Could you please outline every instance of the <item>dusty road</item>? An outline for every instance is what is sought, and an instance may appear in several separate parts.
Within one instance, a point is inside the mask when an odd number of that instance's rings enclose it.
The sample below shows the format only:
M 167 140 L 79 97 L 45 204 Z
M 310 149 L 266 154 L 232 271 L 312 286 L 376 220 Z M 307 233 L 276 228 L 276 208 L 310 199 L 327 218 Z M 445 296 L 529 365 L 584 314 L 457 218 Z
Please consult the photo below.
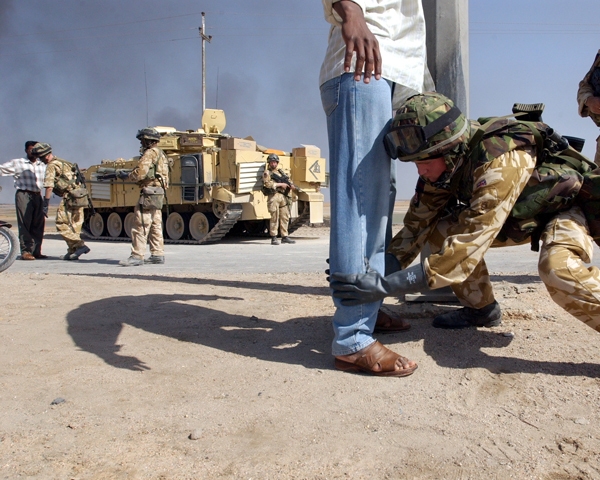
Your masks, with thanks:
M 45 273 L 39 261 L 36 273 L 22 271 L 19 263 L 0 276 L 3 303 L 0 320 L 0 479 L 142 479 L 257 478 L 339 479 L 600 479 L 600 336 L 554 305 L 536 275 L 517 270 L 493 271 L 492 278 L 505 315 L 502 327 L 464 331 L 441 331 L 430 327 L 433 314 L 455 306 L 386 302 L 386 309 L 406 315 L 414 326 L 407 333 L 379 336 L 383 343 L 419 363 L 415 375 L 401 379 L 374 378 L 335 371 L 330 354 L 332 305 L 324 275 L 318 271 L 298 273 L 177 273 L 145 269 L 127 273 L 80 268 L 77 272 L 53 273 L 50 261 Z

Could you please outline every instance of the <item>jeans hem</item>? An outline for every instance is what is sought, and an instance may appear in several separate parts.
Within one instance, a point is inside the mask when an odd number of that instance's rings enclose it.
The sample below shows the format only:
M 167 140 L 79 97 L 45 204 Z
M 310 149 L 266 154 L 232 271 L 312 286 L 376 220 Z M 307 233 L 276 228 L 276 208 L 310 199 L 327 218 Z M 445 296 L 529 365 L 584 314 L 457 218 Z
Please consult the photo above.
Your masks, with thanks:
M 336 356 L 349 355 L 357 352 L 367 347 L 376 341 L 376 339 L 372 338 L 371 337 L 368 341 L 364 342 L 364 343 L 352 348 L 347 348 L 343 350 L 339 350 L 333 349 L 332 354 L 332 355 Z

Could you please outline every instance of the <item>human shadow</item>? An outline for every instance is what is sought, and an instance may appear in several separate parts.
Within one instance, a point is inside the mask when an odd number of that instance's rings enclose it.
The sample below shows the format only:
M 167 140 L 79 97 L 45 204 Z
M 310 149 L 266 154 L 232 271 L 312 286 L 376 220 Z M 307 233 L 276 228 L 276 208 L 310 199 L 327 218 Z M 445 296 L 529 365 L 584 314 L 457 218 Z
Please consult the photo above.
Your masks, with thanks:
M 200 306 L 194 303 L 223 299 L 244 301 L 240 298 L 211 295 L 172 295 L 158 294 L 154 295 L 112 297 L 83 304 L 67 314 L 67 331 L 79 349 L 94 354 L 113 367 L 138 371 L 151 369 L 147 363 L 148 359 L 120 354 L 121 347 L 118 343 L 118 337 L 125 325 L 181 341 L 199 344 L 216 349 L 266 361 L 302 365 L 308 368 L 330 368 L 331 356 L 325 353 L 330 348 L 331 334 L 330 318 L 325 316 L 297 318 L 281 322 L 263 319 L 250 315 L 234 315 L 214 309 Z
M 541 373 L 559 376 L 584 376 L 592 378 L 600 378 L 600 364 L 588 362 L 552 361 L 527 359 L 486 353 L 483 349 L 503 349 L 510 345 L 514 337 L 502 335 L 506 330 L 501 331 L 484 328 L 471 328 L 456 330 L 434 328 L 431 324 L 431 317 L 408 320 L 412 328 L 406 332 L 384 336 L 383 340 L 388 342 L 400 339 L 404 342 L 417 342 L 422 340 L 424 352 L 432 358 L 438 365 L 446 368 L 459 369 L 484 368 L 495 374 L 504 374 L 521 373 L 534 374 Z M 563 351 L 560 357 L 565 359 Z

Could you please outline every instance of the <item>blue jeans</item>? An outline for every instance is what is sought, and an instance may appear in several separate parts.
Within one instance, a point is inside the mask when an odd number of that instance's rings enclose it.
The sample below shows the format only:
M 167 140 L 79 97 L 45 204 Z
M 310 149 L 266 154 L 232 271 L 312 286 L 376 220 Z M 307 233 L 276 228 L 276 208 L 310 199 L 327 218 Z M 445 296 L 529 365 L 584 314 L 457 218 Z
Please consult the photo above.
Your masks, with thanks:
M 326 82 L 321 87 L 321 98 L 327 118 L 330 164 L 331 229 L 330 234 L 330 269 L 332 273 L 362 273 L 366 271 L 365 258 L 369 263 L 370 267 L 383 275 L 388 219 L 391 233 L 391 217 L 395 193 L 390 190 L 391 185 L 395 186 L 395 167 L 384 149 L 383 136 L 392 117 L 392 88 L 386 80 L 373 80 L 368 84 L 354 81 L 352 72 Z M 381 301 L 352 307 L 344 306 L 334 297 L 335 313 L 333 319 L 334 338 L 332 348 L 333 355 L 345 355 L 353 353 L 375 342 L 372 335 Z

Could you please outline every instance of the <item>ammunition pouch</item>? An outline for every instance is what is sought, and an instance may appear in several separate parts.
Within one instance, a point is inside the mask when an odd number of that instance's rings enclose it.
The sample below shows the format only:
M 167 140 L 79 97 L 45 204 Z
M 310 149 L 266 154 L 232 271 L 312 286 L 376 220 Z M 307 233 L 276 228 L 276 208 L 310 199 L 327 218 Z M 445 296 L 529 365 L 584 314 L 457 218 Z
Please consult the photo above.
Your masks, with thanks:
M 138 202 L 142 209 L 162 209 L 165 192 L 162 187 L 142 187 L 140 198 Z
M 64 197 L 69 190 L 75 182 L 74 178 L 70 180 L 61 174 L 61 175 L 56 178 L 54 187 L 52 191 L 56 196 Z
M 72 208 L 89 207 L 89 201 L 88 192 L 86 188 L 82 187 L 77 187 L 65 193 L 64 197 L 65 203 L 66 208 Z

